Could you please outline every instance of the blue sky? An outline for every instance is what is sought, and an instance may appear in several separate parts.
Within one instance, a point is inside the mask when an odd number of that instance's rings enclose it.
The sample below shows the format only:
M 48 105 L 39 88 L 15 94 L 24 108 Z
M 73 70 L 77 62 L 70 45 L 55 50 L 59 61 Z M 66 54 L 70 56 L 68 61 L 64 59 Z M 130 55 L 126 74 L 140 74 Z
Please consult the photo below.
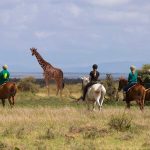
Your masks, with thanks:
M 54 66 L 61 68 L 65 72 L 80 72 L 82 71 L 89 72 L 93 63 L 98 63 L 100 72 L 128 72 L 131 64 L 141 67 L 145 63 L 150 63 L 150 57 L 150 1 L 148 0 L 70 0 L 1 0 L 0 3 L 0 56 L 0 65 L 8 64 L 10 71 L 19 72 L 41 72 L 42 70 L 34 57 L 31 56 L 30 48 L 33 47 L 37 48 L 40 54 L 49 62 Z

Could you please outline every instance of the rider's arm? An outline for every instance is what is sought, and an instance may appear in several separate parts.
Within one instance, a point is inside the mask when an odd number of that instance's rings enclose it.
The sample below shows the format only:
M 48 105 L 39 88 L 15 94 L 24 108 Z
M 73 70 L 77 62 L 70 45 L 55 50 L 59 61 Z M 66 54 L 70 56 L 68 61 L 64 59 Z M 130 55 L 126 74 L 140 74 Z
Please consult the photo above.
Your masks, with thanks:
M 129 72 L 128 79 L 128 83 L 132 82 L 131 81 L 131 74 Z
M 2 70 L 0 73 L 0 78 L 2 78 L 3 74 Z
M 89 75 L 89 79 L 91 83 L 92 74 L 92 70 Z
M 10 73 L 8 71 L 8 79 L 10 77 Z

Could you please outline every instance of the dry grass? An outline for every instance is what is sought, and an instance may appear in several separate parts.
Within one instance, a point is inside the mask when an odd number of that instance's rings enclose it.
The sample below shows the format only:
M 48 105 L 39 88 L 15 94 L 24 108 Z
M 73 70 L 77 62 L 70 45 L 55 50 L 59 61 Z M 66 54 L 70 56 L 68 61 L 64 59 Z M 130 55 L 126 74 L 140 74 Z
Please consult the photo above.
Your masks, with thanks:
M 36 95 L 29 93 L 18 93 L 17 98 L 16 105 L 12 110 L 7 105 L 5 109 L 0 106 L 0 149 L 9 149 L 34 150 L 65 149 L 82 150 L 117 149 L 150 149 L 150 111 L 148 106 L 146 107 L 144 112 L 142 113 L 137 106 L 132 106 L 130 111 L 124 109 L 125 107 L 122 103 L 118 103 L 110 105 L 110 103 L 105 103 L 102 112 L 96 111 L 95 112 L 87 111 L 86 107 L 82 104 L 77 105 L 76 103 L 72 103 L 71 99 L 69 98 L 71 94 L 77 97 L 81 94 L 80 91 L 80 85 L 67 85 L 64 90 L 63 99 L 58 98 L 60 97 L 53 96 L 49 97 L 41 95 Z M 124 114 L 132 119 L 130 123 L 130 130 L 117 130 L 110 128 L 109 124 L 113 117 L 118 116 Z M 47 89 L 41 89 L 40 93 L 45 93 Z M 50 94 L 54 94 L 54 93 L 53 86 Z

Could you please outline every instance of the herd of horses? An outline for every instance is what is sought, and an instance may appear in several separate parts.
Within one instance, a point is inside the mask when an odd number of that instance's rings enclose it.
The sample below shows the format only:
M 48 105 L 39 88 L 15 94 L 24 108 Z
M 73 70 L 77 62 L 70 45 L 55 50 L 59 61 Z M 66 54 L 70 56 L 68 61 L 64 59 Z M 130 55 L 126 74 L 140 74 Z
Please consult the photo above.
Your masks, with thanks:
M 146 89 L 143 84 L 142 80 L 138 80 L 141 82 L 139 82 L 130 88 L 127 92 L 125 102 L 126 100 L 127 108 L 130 108 L 130 102 L 132 101 L 136 101 L 136 102 L 139 106 L 142 111 L 144 108 L 144 104 L 145 100 L 150 100 L 150 89 Z M 90 100 L 93 104 L 93 110 L 97 102 L 100 110 L 101 108 L 103 103 L 104 97 L 105 99 L 106 90 L 104 86 L 102 84 L 98 83 L 93 85 L 92 85 L 89 89 L 86 95 L 86 100 L 84 101 L 89 102 Z M 17 92 L 17 87 L 16 83 L 12 82 L 9 81 L 0 86 L 0 98 L 2 101 L 3 108 L 5 105 L 5 99 L 8 99 L 10 106 L 13 107 L 15 103 L 15 96 Z M 119 78 L 119 82 L 118 89 L 116 96 L 116 100 L 118 100 L 118 94 L 128 83 L 128 81 L 124 78 Z M 87 78 L 83 77 L 85 78 L 82 78 L 84 84 L 82 84 L 83 88 L 89 82 Z

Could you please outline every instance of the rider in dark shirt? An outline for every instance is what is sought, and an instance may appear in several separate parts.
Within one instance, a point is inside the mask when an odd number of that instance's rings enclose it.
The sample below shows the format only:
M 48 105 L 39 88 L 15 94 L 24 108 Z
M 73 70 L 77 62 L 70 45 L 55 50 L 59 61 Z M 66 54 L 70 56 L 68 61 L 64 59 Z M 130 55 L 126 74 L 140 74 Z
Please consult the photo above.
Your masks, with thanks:
M 90 81 L 85 87 L 83 91 L 83 102 L 85 99 L 85 97 L 89 87 L 92 86 L 92 85 L 97 83 L 99 76 L 99 72 L 97 70 L 98 67 L 95 63 L 92 68 L 93 68 L 93 72 L 92 70 L 89 75 L 90 75 Z

